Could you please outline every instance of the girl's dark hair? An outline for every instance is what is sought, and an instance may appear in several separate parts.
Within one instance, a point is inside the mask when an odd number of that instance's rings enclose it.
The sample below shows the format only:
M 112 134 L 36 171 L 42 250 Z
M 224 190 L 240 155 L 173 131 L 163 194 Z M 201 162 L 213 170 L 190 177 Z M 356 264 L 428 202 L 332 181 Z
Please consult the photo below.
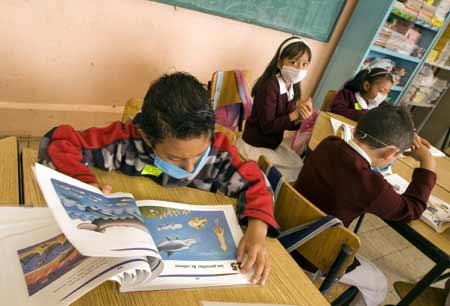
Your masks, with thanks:
M 310 48 L 303 42 L 294 42 L 286 46 L 280 55 L 280 49 L 282 45 L 286 42 L 290 40 L 299 37 L 290 37 L 281 43 L 276 52 L 276 53 L 266 68 L 263 73 L 257 80 L 251 91 L 251 94 L 254 98 L 260 90 L 264 82 L 280 72 L 278 65 L 279 60 L 286 58 L 293 58 L 304 55 L 305 51 L 308 55 L 310 62 L 312 58 L 312 54 Z M 293 84 L 294 94 L 294 99 L 298 100 L 301 96 L 301 90 L 300 83 Z
M 358 72 L 354 77 L 354 78 L 348 81 L 344 84 L 344 88 L 353 92 L 365 92 L 364 87 L 364 83 L 366 80 L 370 84 L 378 80 L 388 80 L 393 83 L 393 79 L 392 74 L 388 71 L 384 69 L 380 68 L 374 68 L 370 69 L 364 69 Z

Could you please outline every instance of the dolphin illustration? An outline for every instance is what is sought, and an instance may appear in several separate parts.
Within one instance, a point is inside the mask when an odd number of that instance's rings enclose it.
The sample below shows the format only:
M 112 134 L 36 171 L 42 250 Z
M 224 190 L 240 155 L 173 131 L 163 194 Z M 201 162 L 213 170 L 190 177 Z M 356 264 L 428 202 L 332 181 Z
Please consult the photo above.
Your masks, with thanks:
M 162 242 L 157 246 L 159 251 L 162 253 L 162 252 L 166 252 L 169 257 L 174 252 L 183 251 L 181 250 L 189 249 L 193 244 L 197 243 L 195 239 L 189 239 L 181 240 L 177 238 L 173 240 L 172 240 L 167 237 L 166 236 L 166 240 Z
M 165 225 L 159 225 L 157 228 L 158 231 L 165 230 L 173 230 L 180 229 L 184 226 L 181 224 L 167 224 Z

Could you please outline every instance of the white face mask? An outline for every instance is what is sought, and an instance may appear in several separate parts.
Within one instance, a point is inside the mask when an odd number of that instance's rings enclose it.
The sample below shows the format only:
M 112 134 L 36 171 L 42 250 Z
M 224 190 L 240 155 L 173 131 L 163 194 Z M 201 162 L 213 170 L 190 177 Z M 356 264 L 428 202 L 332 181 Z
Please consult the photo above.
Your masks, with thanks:
M 306 76 L 307 74 L 307 70 L 305 69 L 297 69 L 293 67 L 287 66 L 283 66 L 281 69 L 281 75 L 285 80 L 294 84 L 299 82 L 303 80 Z
M 376 97 L 374 99 L 370 99 L 369 102 L 369 107 L 376 107 L 384 101 L 387 97 L 387 95 L 384 95 L 380 93 L 378 93 Z

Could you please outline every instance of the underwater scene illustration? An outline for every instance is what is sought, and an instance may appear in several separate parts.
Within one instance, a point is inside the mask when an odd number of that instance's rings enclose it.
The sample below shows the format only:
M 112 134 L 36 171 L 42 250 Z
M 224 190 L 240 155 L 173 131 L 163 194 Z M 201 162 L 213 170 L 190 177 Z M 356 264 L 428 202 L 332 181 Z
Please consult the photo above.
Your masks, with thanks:
M 69 217 L 73 220 L 79 220 L 86 221 L 78 225 L 78 229 L 94 231 L 102 233 L 108 228 L 114 226 L 123 226 L 136 228 L 146 232 L 148 231 L 141 218 L 135 202 L 132 198 L 123 197 L 119 198 L 109 198 L 105 197 L 100 194 L 94 193 L 60 181 L 55 179 L 51 179 L 52 183 L 59 198 Z
M 63 233 L 52 238 L 17 251 L 29 294 L 31 296 L 40 290 L 53 282 L 82 262 L 86 257 L 80 254 L 65 237 Z
M 148 228 L 163 259 L 164 260 L 206 261 L 219 260 L 232 260 L 236 258 L 237 247 L 233 239 L 224 214 L 222 211 L 199 211 L 170 208 L 158 206 L 141 206 L 139 208 L 145 223 Z

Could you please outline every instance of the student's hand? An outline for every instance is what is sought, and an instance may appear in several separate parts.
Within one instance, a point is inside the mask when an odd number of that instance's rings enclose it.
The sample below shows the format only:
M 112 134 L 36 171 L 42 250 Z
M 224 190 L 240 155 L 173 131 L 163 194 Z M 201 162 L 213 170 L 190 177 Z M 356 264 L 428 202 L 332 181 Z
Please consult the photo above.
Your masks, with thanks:
M 309 110 L 311 113 L 313 109 L 312 105 L 312 101 L 311 97 L 306 98 L 308 99 L 303 100 L 298 103 L 298 106 L 303 106 L 308 110 Z
M 312 100 L 309 96 L 309 98 L 299 102 L 296 108 L 300 115 L 300 119 L 304 120 L 311 116 L 313 109 L 312 104 Z
M 420 167 L 435 172 L 436 163 L 432 155 L 429 150 L 430 146 L 429 142 L 415 134 L 414 136 L 413 143 L 411 147 L 411 151 L 405 153 L 405 155 L 410 156 L 420 162 Z
M 415 150 L 416 147 L 424 146 L 428 149 L 431 149 L 431 145 L 426 139 L 422 138 L 416 133 L 414 133 L 414 137 L 413 142 L 411 149 L 414 150 Z
M 111 193 L 112 189 L 112 187 L 108 184 L 102 184 L 92 183 L 94 184 L 89 184 L 101 190 L 104 195 L 109 195 Z
M 291 122 L 295 122 L 299 120 L 300 118 L 300 113 L 296 110 L 292 111 L 294 112 L 289 113 L 289 119 Z
M 312 111 L 310 110 L 309 106 L 303 105 L 299 105 L 296 109 L 299 113 L 301 121 L 302 120 L 304 120 L 308 118 L 312 115 Z
M 249 219 L 247 229 L 239 244 L 237 252 L 237 261 L 242 262 L 241 271 L 244 273 L 248 271 L 252 266 L 255 266 L 255 271 L 252 277 L 251 281 L 253 284 L 258 283 L 264 286 L 271 269 L 271 264 L 269 255 L 266 244 L 266 238 L 268 225 L 263 221 L 256 219 Z M 247 254 L 247 257 L 243 263 L 242 261 L 245 254 Z

